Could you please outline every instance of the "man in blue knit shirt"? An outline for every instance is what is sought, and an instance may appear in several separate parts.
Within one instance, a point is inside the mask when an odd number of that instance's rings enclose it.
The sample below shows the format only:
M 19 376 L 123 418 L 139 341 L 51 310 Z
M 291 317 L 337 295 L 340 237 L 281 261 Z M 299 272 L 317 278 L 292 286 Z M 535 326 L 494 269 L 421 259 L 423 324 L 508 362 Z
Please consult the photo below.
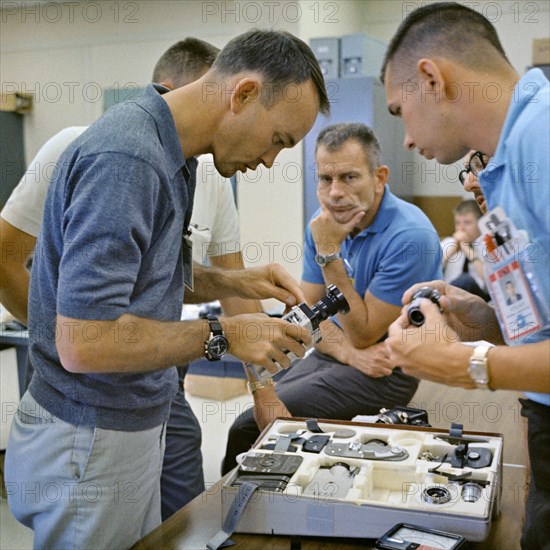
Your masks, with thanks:
M 320 111 L 327 113 L 329 106 L 321 70 L 309 47 L 289 33 L 253 30 L 230 41 L 206 75 L 188 86 L 163 94 L 151 84 L 138 101 L 115 106 L 70 145 L 61 158 L 49 188 L 31 278 L 29 306 L 30 357 L 35 373 L 13 423 L 6 460 L 6 482 L 16 489 L 9 495 L 9 505 L 16 518 L 34 529 L 36 548 L 127 548 L 160 523 L 160 486 L 165 424 L 178 381 L 175 366 L 203 356 L 216 361 L 228 350 L 239 358 L 274 370 L 273 361 L 288 367 L 287 349 L 303 357 L 303 344 L 312 341 L 308 331 L 280 319 L 253 314 L 218 319 L 179 322 L 185 285 L 193 288 L 192 298 L 200 302 L 234 295 L 255 299 L 274 297 L 291 306 L 304 299 L 298 285 L 280 266 L 269 265 L 247 270 L 196 269 L 193 277 L 187 235 L 195 184 L 196 154 L 212 153 L 217 170 L 225 177 L 262 164 L 270 168 L 279 152 L 303 139 Z M 292 103 L 284 100 L 288 85 L 299 95 Z M 40 493 L 43 487 L 57 487 L 56 499 Z M 245 337 L 249 324 L 254 324 L 254 345 Z M 37 498 L 28 498 L 29 487 L 38 487 Z
M 250 448 L 267 422 L 277 416 L 298 416 L 350 420 L 357 415 L 378 413 L 381 408 L 408 404 L 417 389 L 418 381 L 391 366 L 383 340 L 389 325 L 399 315 L 401 294 L 414 281 L 441 276 L 442 253 L 437 233 L 428 219 L 417 207 L 393 195 L 388 185 L 389 169 L 381 163 L 379 143 L 371 129 L 361 123 L 343 123 L 325 127 L 316 140 L 317 194 L 321 207 L 314 215 L 306 230 L 303 271 L 301 284 L 308 303 L 313 304 L 323 296 L 327 285 L 334 284 L 342 291 L 350 306 L 350 312 L 322 324 L 323 339 L 307 357 L 297 362 L 273 385 L 254 390 L 254 409 L 243 412 L 231 426 L 223 468 L 224 474 L 236 465 L 236 456 Z

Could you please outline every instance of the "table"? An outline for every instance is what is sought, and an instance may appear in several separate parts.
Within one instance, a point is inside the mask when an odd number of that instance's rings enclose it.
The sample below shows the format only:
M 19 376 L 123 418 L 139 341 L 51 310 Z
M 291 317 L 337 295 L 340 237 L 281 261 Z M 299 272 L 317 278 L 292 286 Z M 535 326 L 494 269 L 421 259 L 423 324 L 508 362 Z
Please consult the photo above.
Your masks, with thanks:
M 221 513 L 221 487 L 222 479 L 209 488 L 140 541 L 133 546 L 133 550 L 170 550 L 174 549 L 187 550 L 203 550 L 207 543 L 219 530 L 222 524 Z M 501 512 L 499 516 L 493 523 L 489 538 L 485 541 L 471 544 L 473 550 L 520 550 L 519 546 L 525 497 L 525 467 L 506 464 L 503 469 Z M 358 539 L 336 539 L 330 538 L 278 536 L 236 533 L 230 538 L 236 543 L 235 550 L 341 550 L 373 549 L 375 542 Z

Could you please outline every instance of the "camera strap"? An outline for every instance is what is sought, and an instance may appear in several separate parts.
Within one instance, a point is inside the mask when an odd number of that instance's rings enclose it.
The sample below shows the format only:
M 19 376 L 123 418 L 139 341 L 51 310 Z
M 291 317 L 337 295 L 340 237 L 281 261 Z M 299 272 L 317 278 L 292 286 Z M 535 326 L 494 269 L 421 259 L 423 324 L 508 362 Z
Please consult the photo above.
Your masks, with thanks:
M 258 485 L 248 482 L 243 482 L 239 489 L 237 494 L 223 522 L 222 529 L 208 542 L 206 546 L 208 550 L 217 550 L 223 547 L 234 544 L 228 540 L 235 530 L 249 500 L 258 487 Z

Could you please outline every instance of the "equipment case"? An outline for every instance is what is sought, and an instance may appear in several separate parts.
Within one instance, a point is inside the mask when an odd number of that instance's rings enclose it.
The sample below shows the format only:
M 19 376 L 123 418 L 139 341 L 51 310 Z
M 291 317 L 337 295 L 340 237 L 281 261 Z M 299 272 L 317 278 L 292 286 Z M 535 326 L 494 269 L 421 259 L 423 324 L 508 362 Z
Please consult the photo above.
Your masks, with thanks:
M 492 517 L 498 513 L 501 485 L 503 440 L 501 434 L 474 432 L 461 432 L 456 426 L 450 432 L 436 428 L 326 420 L 313 421 L 300 418 L 277 418 L 262 433 L 239 467 L 229 474 L 222 487 L 222 516 L 226 517 L 243 481 L 262 484 L 258 479 L 268 479 L 263 488 L 256 489 L 241 513 L 236 532 L 313 536 L 378 538 L 398 523 L 409 523 L 462 535 L 470 541 L 482 541 L 488 536 Z

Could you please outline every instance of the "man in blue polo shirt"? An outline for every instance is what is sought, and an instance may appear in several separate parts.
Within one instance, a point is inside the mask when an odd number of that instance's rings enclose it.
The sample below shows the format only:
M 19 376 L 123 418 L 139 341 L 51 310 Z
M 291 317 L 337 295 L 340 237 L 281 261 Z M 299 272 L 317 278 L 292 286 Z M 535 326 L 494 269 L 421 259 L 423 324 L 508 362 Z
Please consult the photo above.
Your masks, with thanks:
M 254 314 L 180 322 L 184 285 L 194 288 L 191 298 L 199 302 L 231 296 L 256 299 L 273 297 L 291 306 L 304 299 L 299 286 L 281 266 L 270 265 L 244 270 L 196 269 L 193 276 L 188 234 L 195 184 L 196 155 L 212 152 L 217 170 L 226 177 L 262 164 L 270 168 L 281 150 L 300 141 L 311 128 L 319 112 L 328 113 L 329 105 L 322 73 L 310 47 L 289 33 L 257 30 L 231 39 L 204 77 L 167 93 L 150 84 L 138 101 L 115 106 L 75 140 L 61 156 L 49 187 L 31 275 L 29 306 L 29 356 L 35 372 L 12 425 L 6 460 L 5 481 L 10 488 L 9 505 L 16 518 L 34 529 L 35 548 L 127 548 L 160 523 L 160 478 L 164 449 L 166 418 L 179 381 L 175 367 L 202 356 L 217 361 L 228 351 L 241 359 L 274 370 L 274 361 L 288 368 L 286 350 L 304 356 L 303 344 L 312 341 L 308 331 L 280 319 Z M 290 85 L 297 101 L 284 101 Z M 247 336 L 250 323 L 254 326 L 254 343 Z
M 528 419 L 528 442 L 531 472 L 525 522 L 521 543 L 523 550 L 549 548 L 550 529 L 550 209 L 550 89 L 548 81 L 539 69 L 532 69 L 521 78 L 509 62 L 493 25 L 478 12 L 453 2 L 431 4 L 415 10 L 402 22 L 388 49 L 382 71 L 389 111 L 403 119 L 406 131 L 405 146 L 446 164 L 459 160 L 471 149 L 491 157 L 488 166 L 477 175 L 489 212 L 506 226 L 515 226 L 524 244 L 515 253 L 513 271 L 523 283 L 522 300 L 534 322 L 525 336 L 511 333 L 509 327 L 520 326 L 513 306 L 506 311 L 505 298 L 488 282 L 500 314 L 498 320 L 493 309 L 477 297 L 440 282 L 422 283 L 435 287 L 443 296 L 444 317 L 428 300 L 421 306 L 426 318 L 424 330 L 410 327 L 404 314 L 390 327 L 388 343 L 393 363 L 401 365 L 409 374 L 451 385 L 471 388 L 519 390 L 527 397 L 521 400 L 522 415 Z M 459 337 L 464 340 L 487 340 L 496 346 L 481 344 L 473 348 L 458 342 Z M 439 331 L 437 341 L 432 330 L 450 321 L 454 330 Z M 403 303 L 407 304 L 416 288 L 412 287 L 403 295 Z M 467 179 L 469 189 L 474 185 Z
M 396 197 L 387 186 L 389 171 L 380 161 L 380 146 L 371 129 L 364 124 L 346 123 L 329 126 L 320 132 L 316 144 L 316 160 L 318 172 L 318 196 L 321 207 L 312 218 L 306 232 L 302 288 L 309 304 L 322 299 L 326 285 L 334 284 L 342 291 L 350 306 L 350 312 L 322 325 L 323 339 L 306 358 L 298 362 L 276 382 L 276 386 L 254 387 L 254 410 L 248 410 L 239 416 L 230 430 L 223 472 L 235 466 L 235 456 L 249 449 L 259 434 L 257 422 L 260 428 L 276 416 L 288 415 L 349 420 L 359 414 L 377 414 L 381 408 L 408 404 L 416 390 L 419 381 L 391 367 L 383 340 L 389 324 L 399 316 L 402 292 L 414 281 L 441 276 L 442 253 L 437 233 L 428 219 L 417 207 Z

